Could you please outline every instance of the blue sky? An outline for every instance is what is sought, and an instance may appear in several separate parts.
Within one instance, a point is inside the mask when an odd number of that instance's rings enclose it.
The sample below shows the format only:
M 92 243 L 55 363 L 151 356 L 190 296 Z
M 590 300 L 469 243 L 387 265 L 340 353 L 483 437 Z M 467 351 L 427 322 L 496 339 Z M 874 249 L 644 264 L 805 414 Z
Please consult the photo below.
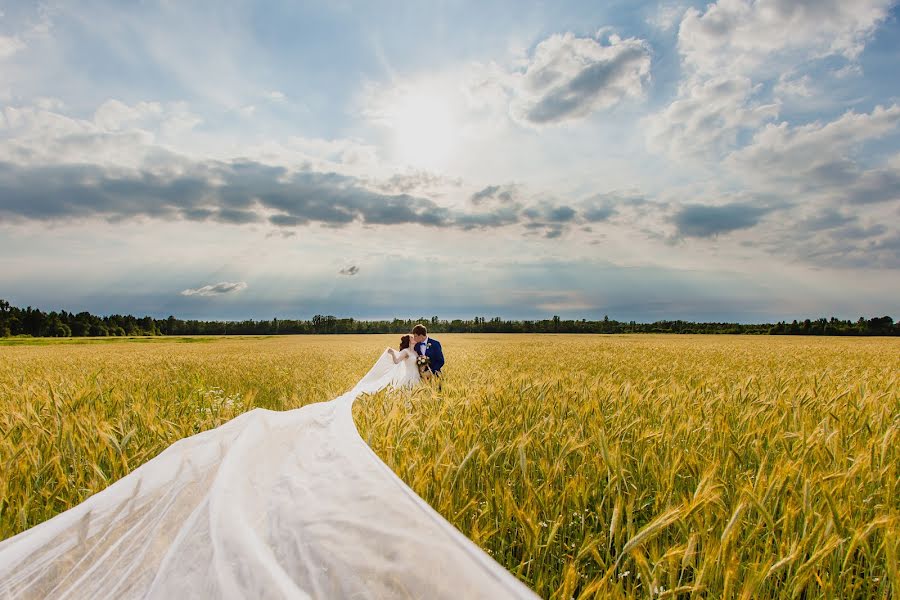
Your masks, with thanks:
M 818 316 L 900 315 L 900 20 L 898 3 L 887 0 L 720 0 L 716 2 L 260 2 L 0 2 L 0 296 L 18 305 L 195 318 L 283 318 L 330 314 L 368 318 L 408 316 L 540 318 L 547 317 L 764 321 Z

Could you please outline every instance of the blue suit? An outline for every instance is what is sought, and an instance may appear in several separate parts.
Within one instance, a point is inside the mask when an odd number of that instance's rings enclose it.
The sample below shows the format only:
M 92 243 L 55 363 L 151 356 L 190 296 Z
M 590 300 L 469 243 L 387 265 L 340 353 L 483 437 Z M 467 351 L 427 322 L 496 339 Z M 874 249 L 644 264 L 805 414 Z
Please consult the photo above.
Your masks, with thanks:
M 430 359 L 430 370 L 435 374 L 440 376 L 440 369 L 444 366 L 445 362 L 440 342 L 432 338 L 427 338 L 425 342 L 416 344 L 416 352 L 421 355 L 423 354 Z M 427 342 L 427 347 L 424 346 Z

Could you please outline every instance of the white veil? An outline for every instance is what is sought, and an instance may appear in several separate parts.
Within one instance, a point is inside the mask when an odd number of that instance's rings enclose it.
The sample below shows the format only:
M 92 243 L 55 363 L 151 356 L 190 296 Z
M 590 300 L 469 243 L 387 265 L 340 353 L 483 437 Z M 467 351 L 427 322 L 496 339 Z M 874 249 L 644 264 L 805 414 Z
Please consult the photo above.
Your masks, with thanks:
M 0 597 L 111 598 L 135 597 L 148 598 L 224 597 L 229 598 L 505 598 L 535 598 L 531 591 L 439 515 L 396 476 L 361 439 L 352 420 L 351 406 L 359 394 L 380 390 L 396 378 L 396 367 L 386 352 L 351 391 L 331 401 L 280 413 L 256 408 L 219 427 L 176 442 L 158 456 L 79 505 L 0 544 Z

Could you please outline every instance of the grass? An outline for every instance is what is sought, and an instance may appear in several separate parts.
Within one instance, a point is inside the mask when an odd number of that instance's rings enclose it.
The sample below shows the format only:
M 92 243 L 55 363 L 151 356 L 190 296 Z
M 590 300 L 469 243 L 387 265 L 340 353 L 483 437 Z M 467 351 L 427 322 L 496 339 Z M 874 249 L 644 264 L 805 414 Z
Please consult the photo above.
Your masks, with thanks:
M 897 558 L 900 553 L 900 403 L 897 392 L 900 340 L 693 336 L 503 336 L 443 335 L 448 364 L 440 387 L 426 386 L 413 391 L 386 391 L 358 400 L 353 413 L 363 438 L 414 490 L 491 555 L 545 598 L 891 598 L 899 588 Z M 332 398 L 352 387 L 394 336 L 219 338 L 195 345 L 164 339 L 149 343 L 17 344 L 0 349 L 0 538 L 7 538 L 74 505 L 159 453 L 175 440 L 218 425 L 255 406 L 282 410 Z

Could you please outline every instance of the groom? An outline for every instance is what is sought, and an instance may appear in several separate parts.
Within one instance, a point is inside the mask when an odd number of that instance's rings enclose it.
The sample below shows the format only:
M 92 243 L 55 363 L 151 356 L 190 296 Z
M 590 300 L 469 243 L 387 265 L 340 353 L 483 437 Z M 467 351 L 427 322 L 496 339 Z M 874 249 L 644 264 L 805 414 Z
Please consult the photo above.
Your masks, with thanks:
M 418 355 L 426 355 L 430 360 L 430 369 L 436 377 L 441 375 L 441 370 L 445 362 L 441 345 L 437 340 L 428 337 L 426 327 L 421 324 L 417 324 L 412 331 L 415 344 L 414 347 Z

